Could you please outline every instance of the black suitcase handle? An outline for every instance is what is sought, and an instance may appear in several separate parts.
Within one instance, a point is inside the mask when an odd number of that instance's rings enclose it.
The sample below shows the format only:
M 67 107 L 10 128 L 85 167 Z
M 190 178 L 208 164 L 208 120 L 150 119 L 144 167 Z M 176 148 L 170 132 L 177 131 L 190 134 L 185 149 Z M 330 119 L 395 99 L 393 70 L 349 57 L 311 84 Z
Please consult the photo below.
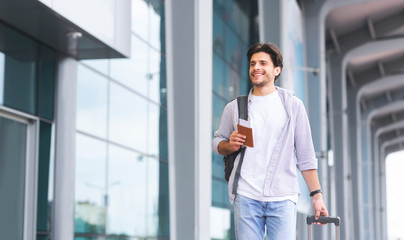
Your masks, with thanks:
M 306 220 L 308 225 L 310 225 L 316 222 L 319 223 L 334 223 L 336 227 L 337 226 L 340 226 L 340 217 L 330 217 L 320 216 L 319 219 L 316 220 L 314 215 L 309 215 L 311 216 L 307 216 Z

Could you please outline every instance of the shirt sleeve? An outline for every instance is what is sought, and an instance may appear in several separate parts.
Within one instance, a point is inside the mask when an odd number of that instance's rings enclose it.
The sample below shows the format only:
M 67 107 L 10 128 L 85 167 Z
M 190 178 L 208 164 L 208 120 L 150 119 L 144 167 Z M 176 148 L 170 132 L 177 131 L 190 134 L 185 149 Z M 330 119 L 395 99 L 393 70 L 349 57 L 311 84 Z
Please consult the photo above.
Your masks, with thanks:
M 234 101 L 232 101 L 225 106 L 222 116 L 220 124 L 218 130 L 215 131 L 214 136 L 212 143 L 212 147 L 215 152 L 219 154 L 218 150 L 218 144 L 224 140 L 228 141 L 231 134 L 234 130 L 233 123 L 233 105 Z
M 302 101 L 298 99 L 296 111 L 295 137 L 295 146 L 297 161 L 297 166 L 300 171 L 315 169 L 317 169 L 317 159 L 315 155 L 314 147 L 311 132 L 311 130 L 308 117 Z

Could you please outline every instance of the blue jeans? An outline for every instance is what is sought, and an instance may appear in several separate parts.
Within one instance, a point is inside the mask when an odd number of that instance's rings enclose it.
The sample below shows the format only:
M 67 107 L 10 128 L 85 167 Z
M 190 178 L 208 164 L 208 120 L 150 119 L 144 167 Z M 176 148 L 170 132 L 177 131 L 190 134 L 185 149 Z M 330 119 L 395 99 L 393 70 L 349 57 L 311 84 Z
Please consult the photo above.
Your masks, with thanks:
M 237 194 L 234 203 L 234 210 L 235 232 L 237 240 L 261 240 L 264 238 L 265 230 L 265 225 L 267 228 L 267 240 L 296 240 L 296 204 L 290 200 L 269 202 L 263 202 L 251 199 L 247 197 Z

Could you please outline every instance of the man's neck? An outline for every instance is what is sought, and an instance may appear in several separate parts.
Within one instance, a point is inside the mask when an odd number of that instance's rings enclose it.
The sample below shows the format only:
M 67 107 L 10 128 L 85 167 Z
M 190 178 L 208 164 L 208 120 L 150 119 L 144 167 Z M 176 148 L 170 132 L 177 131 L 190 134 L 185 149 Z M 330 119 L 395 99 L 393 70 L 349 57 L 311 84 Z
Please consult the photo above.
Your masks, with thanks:
M 272 84 L 270 83 L 265 86 L 261 87 L 254 86 L 253 93 L 253 95 L 258 96 L 265 96 L 273 93 L 277 90 L 276 89 L 273 83 Z

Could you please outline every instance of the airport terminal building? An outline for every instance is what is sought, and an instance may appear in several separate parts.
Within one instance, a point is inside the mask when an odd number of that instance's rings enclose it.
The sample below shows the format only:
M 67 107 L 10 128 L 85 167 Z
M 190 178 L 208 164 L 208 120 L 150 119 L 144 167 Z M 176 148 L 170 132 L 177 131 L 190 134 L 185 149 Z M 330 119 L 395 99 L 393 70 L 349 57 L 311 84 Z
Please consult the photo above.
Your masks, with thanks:
M 404 22 L 401 17 L 404 4 L 399 1 L 384 4 L 376 0 L 296 0 L 103 0 L 99 1 L 27 0 L 2 0 L 0 8 L 0 238 L 18 240 L 163 239 L 234 240 L 233 210 L 227 195 L 227 183 L 224 177 L 222 157 L 211 151 L 212 134 L 218 127 L 224 106 L 237 96 L 247 94 L 252 86 L 249 80 L 246 52 L 250 45 L 262 41 L 271 41 L 281 48 L 284 58 L 284 68 L 278 84 L 293 91 L 304 103 L 310 119 L 314 144 L 319 164 L 319 174 L 329 212 L 342 218 L 341 239 L 384 239 L 387 235 L 385 189 L 383 162 L 388 153 L 403 149 L 404 83 L 400 74 L 404 65 L 404 45 L 400 43 Z M 298 202 L 297 239 L 307 239 L 305 217 L 312 212 L 311 200 L 304 182 L 300 176 L 301 195 Z M 332 239 L 333 230 L 315 229 L 315 235 L 321 239 Z

